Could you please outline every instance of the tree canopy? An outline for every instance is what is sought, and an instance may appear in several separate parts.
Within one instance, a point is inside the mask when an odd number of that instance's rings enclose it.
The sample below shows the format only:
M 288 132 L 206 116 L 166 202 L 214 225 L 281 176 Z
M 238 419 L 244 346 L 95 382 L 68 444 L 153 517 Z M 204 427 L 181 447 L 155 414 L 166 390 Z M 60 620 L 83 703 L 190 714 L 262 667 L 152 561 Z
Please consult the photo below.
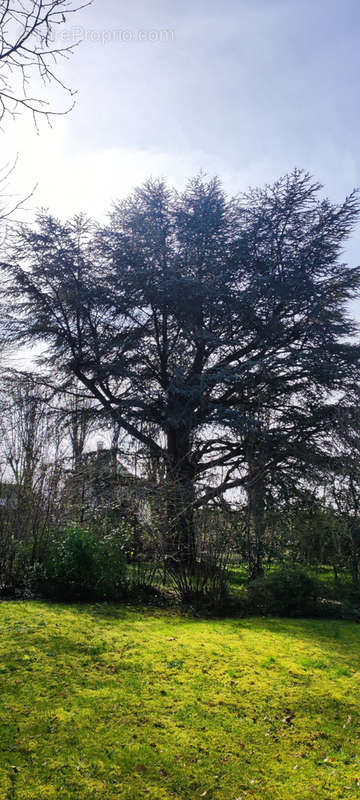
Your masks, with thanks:
M 164 181 L 151 180 L 115 206 L 105 228 L 97 227 L 81 216 L 65 224 L 46 213 L 39 214 L 36 229 L 23 227 L 9 261 L 13 335 L 21 342 L 46 344 L 43 365 L 55 375 L 73 375 L 129 436 L 165 465 L 170 552 L 194 559 L 192 509 L 220 497 L 233 488 L 258 484 L 257 476 L 290 455 L 295 458 L 302 442 L 309 449 L 329 423 L 331 399 L 350 390 L 358 380 L 359 346 L 355 338 L 356 326 L 348 313 L 348 302 L 360 288 L 360 269 L 341 263 L 342 248 L 359 215 L 358 195 L 352 193 L 338 206 L 320 196 L 321 187 L 304 171 L 296 170 L 270 186 L 233 198 L 227 197 L 218 179 L 193 178 L 182 193 L 168 188 Z

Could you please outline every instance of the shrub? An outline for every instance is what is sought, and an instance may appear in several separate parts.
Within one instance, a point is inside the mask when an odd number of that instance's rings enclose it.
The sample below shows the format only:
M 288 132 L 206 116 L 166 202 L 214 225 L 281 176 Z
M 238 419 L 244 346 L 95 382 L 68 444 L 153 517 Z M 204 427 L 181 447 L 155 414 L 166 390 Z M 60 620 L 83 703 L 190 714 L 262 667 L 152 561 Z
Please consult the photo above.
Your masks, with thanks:
M 266 577 L 258 578 L 248 584 L 247 595 L 250 612 L 268 615 L 276 615 L 288 617 L 296 617 L 318 615 L 317 603 L 319 598 L 319 587 L 316 581 L 300 569 L 281 569 L 269 573 Z
M 168 573 L 177 595 L 182 603 L 198 608 L 206 609 L 221 612 L 227 602 L 228 596 L 228 576 L 226 570 L 220 568 L 214 559 L 203 557 L 200 561 L 190 567 L 183 565 L 176 567 L 169 568 Z
M 42 575 L 39 588 L 43 594 L 59 599 L 74 600 L 115 600 L 123 596 L 126 585 L 126 553 L 129 537 L 129 531 L 125 525 L 119 526 L 100 537 L 87 528 L 72 524 L 53 539 L 44 560 Z

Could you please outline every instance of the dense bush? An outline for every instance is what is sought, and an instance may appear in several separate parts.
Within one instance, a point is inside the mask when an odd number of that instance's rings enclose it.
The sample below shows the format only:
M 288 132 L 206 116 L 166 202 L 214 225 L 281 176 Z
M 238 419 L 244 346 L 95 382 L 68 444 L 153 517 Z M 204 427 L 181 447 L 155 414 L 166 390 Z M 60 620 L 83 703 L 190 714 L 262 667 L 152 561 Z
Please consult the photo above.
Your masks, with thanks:
M 42 594 L 60 599 L 89 600 L 119 600 L 125 593 L 127 568 L 126 557 L 131 533 L 125 524 L 121 525 L 101 536 L 86 528 L 72 524 L 54 538 L 44 559 L 39 584 L 39 588 Z
M 303 571 L 298 569 L 279 569 L 269 573 L 266 577 L 258 578 L 249 583 L 247 590 L 248 609 L 249 613 L 257 613 L 267 615 L 276 615 L 288 617 L 296 617 L 316 615 L 318 606 L 319 594 L 319 586 L 317 582 Z

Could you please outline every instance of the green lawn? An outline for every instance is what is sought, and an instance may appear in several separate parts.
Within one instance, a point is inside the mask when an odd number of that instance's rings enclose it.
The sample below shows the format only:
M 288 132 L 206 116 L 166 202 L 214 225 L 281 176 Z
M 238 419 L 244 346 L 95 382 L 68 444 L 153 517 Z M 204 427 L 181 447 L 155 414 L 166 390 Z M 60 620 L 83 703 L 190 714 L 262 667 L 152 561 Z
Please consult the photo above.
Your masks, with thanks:
M 208 800 L 330 800 L 360 797 L 360 625 L 337 621 L 298 621 L 259 619 L 197 620 L 171 612 L 94 605 L 65 606 L 34 602 L 0 603 L 1 643 L 0 800 L 91 800 L 95 798 L 137 800 L 192 800 L 199 797 Z

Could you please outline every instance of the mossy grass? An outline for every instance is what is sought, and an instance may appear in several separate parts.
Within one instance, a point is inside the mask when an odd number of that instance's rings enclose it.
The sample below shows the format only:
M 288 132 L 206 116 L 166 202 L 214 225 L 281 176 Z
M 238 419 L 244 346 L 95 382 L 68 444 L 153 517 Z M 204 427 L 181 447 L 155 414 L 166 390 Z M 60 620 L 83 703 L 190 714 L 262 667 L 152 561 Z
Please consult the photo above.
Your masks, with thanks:
M 230 619 L 215 620 L 196 618 L 170 610 L 105 605 L 64 605 L 33 601 L 0 603 L 1 643 L 0 800 L 183 800 L 246 800 L 331 800 L 360 797 L 360 626 L 352 622 L 328 620 Z

